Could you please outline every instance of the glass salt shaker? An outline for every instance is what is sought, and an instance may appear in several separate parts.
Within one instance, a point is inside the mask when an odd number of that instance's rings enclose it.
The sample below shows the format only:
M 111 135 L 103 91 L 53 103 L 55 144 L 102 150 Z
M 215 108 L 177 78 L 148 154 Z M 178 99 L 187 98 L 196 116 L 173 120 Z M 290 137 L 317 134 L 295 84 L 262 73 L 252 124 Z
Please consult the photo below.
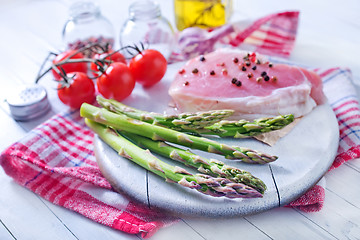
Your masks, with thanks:
M 78 49 L 87 45 L 91 43 L 98 43 L 104 46 L 108 44 L 109 47 L 113 47 L 115 37 L 114 30 L 113 26 L 109 20 L 102 15 L 99 7 L 93 3 L 88 1 L 75 2 L 77 3 L 72 4 L 69 10 L 69 18 L 64 27 L 63 32 L 63 41 L 65 45 L 66 49 Z
M 145 0 L 143 1 L 138 1 L 131 4 L 129 8 L 129 18 L 125 22 L 121 29 L 120 36 L 120 46 L 123 47 L 136 45 L 141 48 L 141 44 L 150 49 L 154 49 L 162 53 L 167 60 L 170 56 L 175 42 L 174 35 L 174 31 L 168 20 L 162 16 L 159 4 L 149 0 Z M 126 57 L 131 57 L 127 51 L 122 51 Z

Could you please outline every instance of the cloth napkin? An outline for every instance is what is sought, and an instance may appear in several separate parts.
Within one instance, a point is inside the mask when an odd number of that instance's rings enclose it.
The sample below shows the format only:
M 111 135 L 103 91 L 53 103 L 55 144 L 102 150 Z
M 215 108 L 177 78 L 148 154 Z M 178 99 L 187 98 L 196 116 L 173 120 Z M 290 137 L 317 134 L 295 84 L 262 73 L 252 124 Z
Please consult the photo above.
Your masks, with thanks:
M 349 160 L 359 158 L 360 156 L 360 137 L 358 134 L 360 130 L 360 111 L 358 98 L 353 83 L 351 69 L 343 68 L 335 67 L 337 68 L 323 69 L 311 69 L 316 72 L 317 72 L 322 79 L 323 80 L 324 92 L 337 118 L 339 126 L 339 145 L 336 157 L 329 171 L 333 170 Z M 325 182 L 323 178 L 321 182 L 309 190 L 302 196 L 288 205 L 288 206 L 295 207 L 306 212 L 320 211 L 323 206 L 325 197 Z
M 31 131 L 23 138 L 13 144 L 3 151 L 0 157 L 0 164 L 6 173 L 18 183 L 47 200 L 83 215 L 97 222 L 131 234 L 140 234 L 145 238 L 150 237 L 160 228 L 176 222 L 177 219 L 165 215 L 160 212 L 148 209 L 135 203 L 114 191 L 109 183 L 103 176 L 98 167 L 94 156 L 92 143 L 94 134 L 86 127 L 78 111 L 69 111 L 55 116 Z M 338 154 L 332 166 L 331 171 L 346 161 L 360 156 L 360 139 L 356 133 L 360 130 L 360 115 L 358 102 L 352 82 L 351 70 L 342 68 L 333 68 L 329 69 L 314 69 L 323 79 L 325 93 L 339 121 L 340 134 Z M 234 47 L 247 48 L 262 53 L 288 57 L 294 45 L 299 12 L 286 12 L 270 15 L 256 21 L 244 29 L 240 25 L 232 24 L 231 33 L 215 44 L 229 44 Z M 288 205 L 307 212 L 320 210 L 323 204 L 325 195 L 324 187 L 319 184 L 295 201 Z M 173 54 L 173 59 L 186 59 L 179 50 Z

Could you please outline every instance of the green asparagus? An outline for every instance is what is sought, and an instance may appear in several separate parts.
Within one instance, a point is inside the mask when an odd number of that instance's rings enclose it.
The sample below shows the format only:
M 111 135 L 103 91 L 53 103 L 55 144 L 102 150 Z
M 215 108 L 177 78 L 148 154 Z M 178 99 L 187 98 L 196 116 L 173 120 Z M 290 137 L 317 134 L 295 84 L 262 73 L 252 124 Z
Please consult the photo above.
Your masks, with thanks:
M 99 135 L 100 138 L 108 144 L 122 156 L 134 162 L 144 168 L 154 173 L 163 178 L 167 181 L 177 183 L 181 185 L 198 191 L 205 194 L 217 197 L 221 197 L 222 196 L 230 198 L 249 198 L 262 197 L 262 194 L 245 184 L 232 182 L 231 180 L 224 178 L 216 178 L 203 174 L 192 174 L 182 168 L 165 163 L 153 155 L 149 150 L 145 150 L 132 143 L 113 130 L 104 125 L 95 122 L 88 119 L 85 119 L 86 124 L 95 132 Z
M 188 134 L 179 132 L 166 128 L 154 125 L 134 119 L 122 114 L 117 114 L 104 109 L 99 108 L 86 103 L 81 106 L 80 112 L 81 116 L 100 123 L 122 130 L 150 138 L 154 140 L 159 140 L 166 141 L 201 150 L 222 155 L 229 159 L 238 159 L 245 162 L 263 164 L 275 161 L 278 157 L 241 147 L 233 147 L 202 137 L 193 136 Z
M 294 116 L 291 114 L 287 115 L 280 115 L 275 117 L 263 118 L 256 119 L 253 121 L 248 121 L 244 120 L 234 121 L 223 120 L 214 124 L 210 126 L 205 127 L 202 129 L 196 130 L 197 133 L 204 135 L 216 135 L 222 137 L 226 137 L 243 138 L 252 137 L 264 133 L 272 131 L 281 129 L 289 124 L 294 121 Z
M 153 152 L 172 159 L 178 161 L 185 163 L 185 164 L 196 168 L 200 172 L 217 177 L 221 177 L 230 179 L 230 180 L 238 183 L 242 183 L 253 188 L 263 194 L 266 189 L 266 186 L 263 181 L 255 177 L 250 173 L 246 171 L 227 165 L 220 161 L 215 159 L 207 159 L 188 151 L 169 145 L 162 141 L 154 141 L 148 138 L 139 136 L 139 135 L 128 133 L 124 131 L 121 131 L 121 134 L 129 139 L 138 145 L 148 149 Z
M 153 124 L 170 128 L 178 131 L 190 129 L 200 129 L 213 124 L 227 118 L 233 114 L 234 110 L 216 110 L 200 112 L 192 113 L 183 113 L 179 114 L 167 115 L 151 112 L 142 111 L 135 108 L 130 107 L 112 99 L 106 99 L 100 96 L 97 96 L 97 102 L 103 107 L 112 112 L 124 114 L 129 117 Z
M 153 124 L 170 128 L 174 130 L 202 135 L 216 135 L 222 137 L 247 138 L 255 136 L 262 133 L 278 130 L 293 122 L 294 118 L 293 114 L 286 115 L 282 115 L 270 118 L 260 118 L 253 121 L 240 120 L 238 121 L 232 121 L 224 120 L 232 114 L 234 110 L 215 110 L 206 112 L 190 113 L 184 113 L 177 115 L 171 115 L 167 116 L 162 114 L 144 111 L 133 108 L 111 99 L 106 99 L 99 96 L 97 98 L 98 103 L 103 107 L 113 112 L 127 115 L 129 117 Z

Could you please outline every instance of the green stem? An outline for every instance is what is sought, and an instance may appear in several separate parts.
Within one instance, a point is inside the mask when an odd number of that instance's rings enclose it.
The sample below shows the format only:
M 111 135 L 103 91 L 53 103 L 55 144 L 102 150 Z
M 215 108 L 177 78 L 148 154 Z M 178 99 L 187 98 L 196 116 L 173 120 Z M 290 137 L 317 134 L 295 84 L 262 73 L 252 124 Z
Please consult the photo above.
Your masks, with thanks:
M 227 165 L 222 162 L 218 160 L 212 159 L 207 159 L 191 152 L 177 147 L 172 146 L 161 141 L 154 141 L 148 138 L 142 137 L 138 135 L 132 134 L 125 131 L 121 131 L 121 134 L 129 139 L 138 145 L 148 149 L 151 151 L 168 158 L 181 162 L 186 165 L 191 166 L 195 168 L 199 171 L 205 174 L 211 175 L 217 177 L 221 177 L 226 178 L 238 183 L 242 183 L 253 188 L 263 194 L 266 189 L 266 185 L 260 179 L 255 177 L 250 173 L 246 171 Z
M 234 183 L 227 179 L 219 178 L 212 178 L 211 176 L 200 174 L 194 174 L 194 175 L 179 167 L 168 164 L 155 157 L 149 150 L 145 150 L 132 143 L 113 130 L 104 125 L 95 122 L 85 118 L 85 123 L 103 140 L 122 156 L 130 160 L 144 168 L 154 173 L 168 181 L 182 185 L 182 186 L 197 190 L 201 193 L 217 197 L 240 198 L 263 197 L 260 193 L 250 187 L 240 183 Z
M 282 115 L 270 118 L 261 118 L 250 121 L 245 120 L 233 121 L 223 120 L 232 115 L 234 111 L 232 110 L 215 110 L 204 112 L 186 113 L 170 115 L 167 115 L 145 111 L 130 107 L 113 99 L 106 99 L 100 96 L 97 96 L 97 102 L 106 109 L 115 113 L 124 114 L 129 117 L 143 121 L 152 124 L 166 127 L 177 131 L 186 132 L 198 135 L 215 135 L 221 137 L 248 138 L 264 133 L 280 129 L 293 122 L 294 118 L 293 114 L 286 115 Z
M 277 157 L 246 148 L 229 146 L 203 137 L 199 137 L 179 132 L 166 128 L 143 122 L 126 116 L 127 115 L 113 113 L 105 109 L 103 109 L 84 103 L 80 109 L 81 116 L 106 125 L 122 130 L 150 138 L 154 140 L 159 140 L 166 141 L 212 153 L 223 155 L 227 158 L 232 159 L 238 159 L 250 163 L 264 164 L 270 162 L 275 161 Z

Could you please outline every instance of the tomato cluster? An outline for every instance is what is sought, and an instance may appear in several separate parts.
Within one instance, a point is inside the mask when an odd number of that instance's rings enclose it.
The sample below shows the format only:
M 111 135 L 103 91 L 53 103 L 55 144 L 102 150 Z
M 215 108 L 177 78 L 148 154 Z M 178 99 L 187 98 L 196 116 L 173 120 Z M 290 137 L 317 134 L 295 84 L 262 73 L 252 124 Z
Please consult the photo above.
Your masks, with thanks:
M 117 51 L 109 51 L 94 54 L 91 58 L 86 58 L 82 53 L 75 50 L 68 50 L 56 56 L 53 62 L 52 72 L 55 79 L 59 81 L 58 92 L 59 99 L 65 104 L 75 109 L 79 108 L 83 102 L 91 103 L 94 101 L 97 87 L 98 92 L 106 98 L 110 98 L 121 101 L 128 97 L 132 92 L 137 82 L 145 87 L 150 87 L 159 82 L 163 77 L 167 69 L 167 62 L 165 58 L 159 51 L 151 49 L 146 49 L 137 53 L 128 63 L 123 55 Z M 92 78 L 95 78 L 96 88 Z

